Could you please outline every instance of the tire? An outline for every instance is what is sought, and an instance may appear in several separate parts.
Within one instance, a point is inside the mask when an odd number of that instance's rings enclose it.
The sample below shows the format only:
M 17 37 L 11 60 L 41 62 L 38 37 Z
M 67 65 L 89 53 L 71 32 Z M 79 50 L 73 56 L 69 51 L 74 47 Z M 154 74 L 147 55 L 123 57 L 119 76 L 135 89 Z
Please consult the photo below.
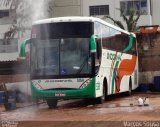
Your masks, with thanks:
M 47 99 L 46 101 L 49 108 L 52 109 L 57 107 L 58 100 L 52 99 Z
M 132 81 L 130 77 L 129 84 L 128 96 L 131 96 L 132 92 Z

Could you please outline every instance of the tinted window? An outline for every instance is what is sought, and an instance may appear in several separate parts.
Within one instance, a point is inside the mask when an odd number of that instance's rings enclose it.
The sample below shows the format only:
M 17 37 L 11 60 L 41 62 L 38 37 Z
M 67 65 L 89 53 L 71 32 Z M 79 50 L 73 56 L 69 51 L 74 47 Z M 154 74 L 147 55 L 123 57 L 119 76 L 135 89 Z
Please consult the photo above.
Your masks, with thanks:
M 93 32 L 92 31 L 92 24 L 94 23 L 90 22 L 64 22 L 62 23 L 54 23 L 42 24 L 34 26 L 33 27 L 32 34 L 32 38 L 38 38 L 43 40 L 46 39 L 52 39 L 64 37 L 89 37 L 91 36 Z
M 95 34 L 99 36 L 98 37 L 97 41 L 100 42 L 102 41 L 102 44 L 103 48 L 116 51 L 121 52 L 123 52 L 129 45 L 130 39 L 129 35 L 116 30 L 112 28 L 105 25 L 101 24 L 97 22 L 95 24 Z M 137 39 L 133 38 L 132 48 L 128 51 L 128 49 L 126 53 L 132 54 L 136 54 L 136 40 Z
M 102 50 L 102 46 L 101 42 L 102 44 L 102 39 L 101 38 L 103 33 L 102 32 L 102 25 L 100 23 L 96 22 L 95 23 L 95 32 L 94 30 L 96 37 L 97 47 L 97 51 L 96 58 L 100 59 L 102 54 L 101 48 Z
M 50 39 L 46 40 L 32 39 L 31 46 L 31 72 L 32 76 L 74 76 L 87 75 L 91 75 L 92 69 L 92 59 L 89 50 L 89 42 L 90 38 L 62 38 L 60 39 Z

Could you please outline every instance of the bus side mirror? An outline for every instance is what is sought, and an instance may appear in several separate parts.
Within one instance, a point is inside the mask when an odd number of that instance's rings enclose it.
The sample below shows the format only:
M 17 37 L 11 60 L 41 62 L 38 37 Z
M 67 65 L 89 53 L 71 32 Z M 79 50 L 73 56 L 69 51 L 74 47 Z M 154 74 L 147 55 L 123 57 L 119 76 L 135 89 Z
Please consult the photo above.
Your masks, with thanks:
M 90 53 L 95 53 L 97 48 L 95 36 L 93 34 L 90 39 Z
M 28 40 L 24 40 L 21 45 L 20 50 L 20 59 L 25 59 L 26 57 L 26 46 L 30 43 L 30 39 L 26 39 Z

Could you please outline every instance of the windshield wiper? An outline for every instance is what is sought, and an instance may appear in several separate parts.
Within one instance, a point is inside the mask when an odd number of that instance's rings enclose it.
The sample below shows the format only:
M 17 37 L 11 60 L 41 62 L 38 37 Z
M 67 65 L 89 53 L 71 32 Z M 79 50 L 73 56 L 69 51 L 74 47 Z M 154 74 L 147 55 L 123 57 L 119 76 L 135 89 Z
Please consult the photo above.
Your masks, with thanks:
M 88 62 L 89 58 L 88 55 L 84 60 L 80 67 L 80 68 L 77 72 L 76 74 L 80 74 L 87 62 Z

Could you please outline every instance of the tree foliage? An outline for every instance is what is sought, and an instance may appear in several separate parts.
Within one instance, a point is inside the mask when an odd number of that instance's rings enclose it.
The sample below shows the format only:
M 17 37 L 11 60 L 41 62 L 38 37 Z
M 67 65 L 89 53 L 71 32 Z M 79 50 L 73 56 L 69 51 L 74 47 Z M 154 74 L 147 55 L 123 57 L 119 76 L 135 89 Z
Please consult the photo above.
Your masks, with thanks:
M 26 0 L 5 0 L 7 1 L 5 5 L 3 6 L 8 6 L 10 3 L 11 2 L 10 10 L 8 10 L 14 12 L 14 15 L 12 16 L 13 20 L 12 25 L 11 23 L 10 29 L 6 32 L 4 34 L 4 43 L 6 44 L 11 41 L 9 41 L 9 40 L 15 37 L 16 34 L 20 32 L 23 34 L 26 30 L 31 29 L 26 25 L 30 22 L 31 16 L 31 10 L 30 3 Z
M 102 18 L 104 19 L 108 18 L 114 22 L 114 24 L 115 24 L 119 27 L 123 29 L 125 29 L 122 23 L 121 22 L 121 21 L 116 20 L 109 16 L 110 15 L 106 15 Z
M 127 26 L 127 30 L 130 32 L 136 32 L 139 28 L 137 25 L 137 23 L 141 15 L 142 14 L 138 11 L 133 10 L 135 9 L 130 9 L 129 12 L 129 16 L 126 16 L 126 15 L 122 9 L 118 9 L 120 12 L 124 22 L 125 22 Z M 123 29 L 125 29 L 125 28 L 121 21 L 116 20 L 109 16 L 104 16 L 104 18 L 107 18 L 111 20 L 118 26 Z
M 10 29 L 6 32 L 4 34 L 4 39 L 5 41 L 3 42 L 7 43 L 10 41 L 7 41 L 15 37 L 16 33 L 21 33 L 22 36 L 26 31 L 31 29 L 31 25 L 33 20 L 36 20 L 32 18 L 37 14 L 34 13 L 39 13 L 44 15 L 48 17 L 53 13 L 53 7 L 51 6 L 53 1 L 53 0 L 48 1 L 50 0 L 45 0 L 45 5 L 42 5 L 46 7 L 45 8 L 46 13 L 44 12 L 39 12 L 37 11 L 42 11 L 34 8 L 33 3 L 35 2 L 37 6 L 37 4 L 41 3 L 40 2 L 39 0 L 36 0 L 40 3 L 37 3 L 36 2 L 35 0 L 6 0 L 4 5 L 2 6 L 7 6 L 12 2 L 11 4 L 10 11 L 13 11 L 14 9 L 15 14 L 13 18 L 14 18 L 14 22 L 11 25 Z M 42 1 L 42 2 L 44 1 L 40 0 Z

